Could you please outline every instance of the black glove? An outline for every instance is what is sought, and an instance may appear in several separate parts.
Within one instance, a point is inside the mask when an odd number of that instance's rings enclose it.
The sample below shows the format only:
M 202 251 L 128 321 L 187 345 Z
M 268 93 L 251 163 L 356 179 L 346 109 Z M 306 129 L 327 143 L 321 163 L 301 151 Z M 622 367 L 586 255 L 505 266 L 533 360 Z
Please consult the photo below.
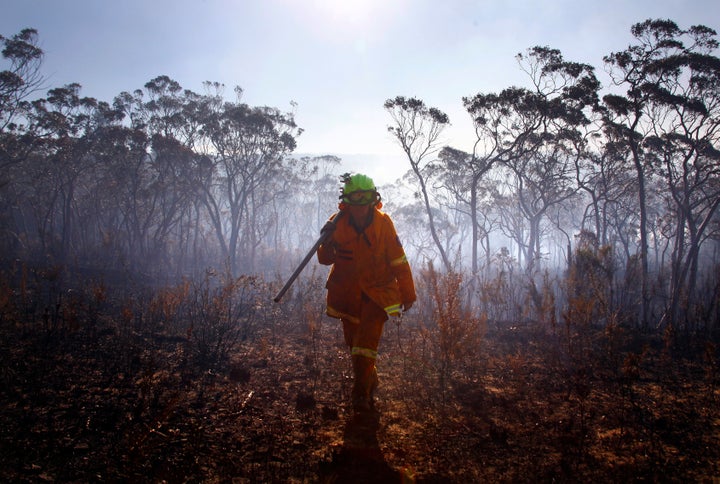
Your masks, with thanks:
M 321 234 L 330 233 L 334 232 L 336 226 L 335 222 L 331 220 L 326 223 L 322 228 L 320 232 Z

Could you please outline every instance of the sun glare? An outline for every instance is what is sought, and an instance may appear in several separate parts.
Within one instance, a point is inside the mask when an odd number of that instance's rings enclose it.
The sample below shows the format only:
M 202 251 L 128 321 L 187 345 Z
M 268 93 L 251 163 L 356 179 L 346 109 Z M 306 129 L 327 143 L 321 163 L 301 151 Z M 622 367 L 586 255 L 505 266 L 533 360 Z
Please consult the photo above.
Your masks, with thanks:
M 371 0 L 313 0 L 310 4 L 315 8 L 320 15 L 325 16 L 330 20 L 339 24 L 354 25 L 364 25 L 371 17 L 372 11 L 376 9 L 379 2 Z
M 404 0 L 304 0 L 286 0 L 288 5 L 293 7 L 299 17 L 317 32 L 329 34 L 333 36 L 344 35 L 356 36 L 360 34 L 365 36 L 369 34 L 382 32 L 395 15 L 402 7 Z

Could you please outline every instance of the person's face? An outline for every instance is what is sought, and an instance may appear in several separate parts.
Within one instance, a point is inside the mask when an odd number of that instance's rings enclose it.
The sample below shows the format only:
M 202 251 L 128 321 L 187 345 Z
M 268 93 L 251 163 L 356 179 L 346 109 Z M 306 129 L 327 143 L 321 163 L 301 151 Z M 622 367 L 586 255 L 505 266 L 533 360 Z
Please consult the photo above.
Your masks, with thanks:
M 372 205 L 349 205 L 348 207 L 349 213 L 354 222 L 358 225 L 364 223 L 368 215 Z

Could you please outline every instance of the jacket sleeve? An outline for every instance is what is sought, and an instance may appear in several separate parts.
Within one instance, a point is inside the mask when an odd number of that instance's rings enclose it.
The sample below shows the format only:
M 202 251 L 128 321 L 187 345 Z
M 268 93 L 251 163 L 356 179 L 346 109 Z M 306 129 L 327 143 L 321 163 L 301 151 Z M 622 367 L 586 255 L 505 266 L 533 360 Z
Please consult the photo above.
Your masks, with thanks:
M 331 265 L 335 263 L 336 253 L 335 246 L 332 237 L 318 247 L 317 254 L 318 262 L 323 265 Z
M 416 295 L 412 272 L 402 245 L 392 222 L 388 216 L 390 228 L 389 232 L 390 238 L 387 242 L 389 263 L 391 272 L 397 281 L 400 290 L 401 298 L 403 304 L 416 302 Z
M 335 263 L 336 257 L 336 243 L 334 239 L 334 234 L 332 234 L 325 242 L 319 246 L 317 252 L 318 262 L 323 265 L 331 265 Z M 334 215 L 330 217 L 328 223 L 334 219 L 338 214 L 334 214 Z

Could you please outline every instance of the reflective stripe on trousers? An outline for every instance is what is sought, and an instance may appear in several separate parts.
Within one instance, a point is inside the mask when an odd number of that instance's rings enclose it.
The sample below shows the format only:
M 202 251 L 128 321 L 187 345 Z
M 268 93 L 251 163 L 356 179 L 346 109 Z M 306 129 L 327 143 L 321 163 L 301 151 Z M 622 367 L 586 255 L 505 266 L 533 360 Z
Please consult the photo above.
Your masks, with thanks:
M 360 347 L 354 346 L 351 350 L 352 356 L 361 356 L 372 359 L 376 359 L 378 352 L 374 350 L 367 348 Z

